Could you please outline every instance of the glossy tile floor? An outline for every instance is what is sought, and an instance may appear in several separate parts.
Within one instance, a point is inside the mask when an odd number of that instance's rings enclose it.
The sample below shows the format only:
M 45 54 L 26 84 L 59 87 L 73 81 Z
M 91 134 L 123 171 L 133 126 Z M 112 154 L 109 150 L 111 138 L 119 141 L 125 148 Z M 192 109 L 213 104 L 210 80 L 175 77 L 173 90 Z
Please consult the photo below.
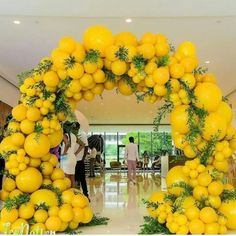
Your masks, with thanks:
M 110 218 L 107 226 L 97 226 L 81 228 L 83 234 L 138 234 L 139 230 L 139 226 L 143 224 L 143 216 L 148 215 L 143 203 L 142 204 L 142 199 L 146 199 L 155 191 L 160 190 L 161 180 L 159 175 L 155 174 L 140 172 L 137 176 L 136 184 L 127 184 L 127 173 L 107 173 L 103 176 L 99 176 L 87 179 L 88 186 L 91 202 L 91 206 L 96 214 L 101 216 Z

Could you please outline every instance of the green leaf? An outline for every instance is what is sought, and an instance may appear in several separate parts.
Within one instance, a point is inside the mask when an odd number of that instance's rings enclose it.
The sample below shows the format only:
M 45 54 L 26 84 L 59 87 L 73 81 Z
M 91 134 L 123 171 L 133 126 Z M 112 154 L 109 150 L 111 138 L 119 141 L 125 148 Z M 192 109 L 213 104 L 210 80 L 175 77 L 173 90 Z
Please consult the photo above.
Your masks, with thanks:
M 167 66 L 168 66 L 170 57 L 168 56 L 170 55 L 166 55 L 166 56 L 161 57 L 156 60 L 156 63 L 158 67 Z
M 100 52 L 99 51 L 94 49 L 90 49 L 87 53 L 85 57 L 85 62 L 97 63 L 98 60 L 100 56 Z
M 60 91 L 65 91 L 69 86 L 72 80 L 72 78 L 68 77 L 63 80 L 60 80 L 59 85 L 58 85 L 60 89 Z
M 123 46 L 120 46 L 118 50 L 115 54 L 115 55 L 119 60 L 124 61 L 126 62 L 128 59 L 128 49 Z
M 35 209 L 38 210 L 40 209 L 48 211 L 49 210 L 49 206 L 45 204 L 47 203 L 44 202 L 43 203 L 39 203 L 41 204 L 35 206 Z
M 196 101 L 196 97 L 193 90 L 190 89 L 189 85 L 185 82 L 181 80 L 179 80 L 180 83 L 182 87 L 186 92 L 189 100 L 191 102 Z
M 25 193 L 24 193 L 22 194 L 21 194 L 15 197 L 10 199 L 11 198 L 7 198 L 4 204 L 4 208 L 5 208 L 10 211 L 11 209 L 15 208 L 19 208 L 21 205 L 26 203 L 29 202 L 30 198 L 30 195 Z
M 214 136 L 208 141 L 207 145 L 203 148 L 203 149 L 199 156 L 199 157 L 201 164 L 205 165 L 206 167 L 209 158 L 212 156 L 215 149 L 216 143 L 218 142 L 219 134 L 218 134 Z
M 72 121 L 75 121 L 76 119 L 75 115 L 72 111 L 70 106 L 66 100 L 65 95 L 61 92 L 60 92 L 56 94 L 56 98 L 54 102 L 55 109 L 57 113 L 61 112 L 64 113 L 65 116 Z
M 76 63 L 76 61 L 75 57 L 71 56 L 69 56 L 69 57 L 65 59 L 66 70 L 67 69 L 73 68 L 75 63 Z
M 181 182 L 174 183 L 170 186 L 169 187 L 168 189 L 175 188 L 175 187 L 179 187 L 183 189 L 183 193 L 182 191 L 181 196 L 188 196 L 192 195 L 193 188 L 191 187 L 193 186 L 191 186 L 185 182 L 183 181 L 179 181 Z
M 144 224 L 140 226 L 141 228 L 139 234 L 171 234 L 169 230 L 168 229 L 165 224 L 161 224 L 155 219 L 149 216 L 144 216 Z
M 125 81 L 127 85 L 131 88 L 132 92 L 135 92 L 137 88 L 135 83 L 133 81 L 131 77 L 127 74 L 123 74 L 121 77 L 121 79 Z
M 114 75 L 112 71 L 104 68 L 103 70 L 105 74 L 106 80 L 110 81 L 114 83 L 116 82 L 116 77 L 115 73 Z
M 147 63 L 147 59 L 146 59 L 141 55 L 135 55 L 132 60 L 132 62 L 137 70 L 138 70 L 139 73 L 145 73 L 144 70 L 145 66 Z
M 158 203 L 151 202 L 147 200 L 143 199 L 142 200 L 142 201 L 146 208 L 152 208 L 156 209 L 160 206 L 159 205 Z
M 165 101 L 165 104 L 161 107 L 158 109 L 157 115 L 154 120 L 153 125 L 154 123 L 154 131 L 157 132 L 158 132 L 159 127 L 162 119 L 169 113 L 171 112 L 173 108 L 173 104 L 169 102 Z
M 236 189 L 232 190 L 223 190 L 223 191 L 220 196 L 220 197 L 223 203 L 224 202 L 228 202 L 232 200 L 236 200 Z
M 31 107 L 32 107 L 35 102 L 39 97 L 40 96 L 31 96 L 27 99 L 26 104 Z
M 208 70 L 208 68 L 203 67 L 199 67 L 196 69 L 194 69 L 194 74 L 205 74 Z
M 138 103 L 142 101 L 144 101 L 145 96 L 152 95 L 153 95 L 154 91 L 154 89 L 152 88 L 148 88 L 148 91 L 144 92 L 136 92 L 135 95 L 137 100 L 137 104 Z
M 95 215 L 94 215 L 92 219 L 89 223 L 80 225 L 83 226 L 94 226 L 103 225 L 107 225 L 109 220 L 111 220 L 107 217 L 103 217 Z

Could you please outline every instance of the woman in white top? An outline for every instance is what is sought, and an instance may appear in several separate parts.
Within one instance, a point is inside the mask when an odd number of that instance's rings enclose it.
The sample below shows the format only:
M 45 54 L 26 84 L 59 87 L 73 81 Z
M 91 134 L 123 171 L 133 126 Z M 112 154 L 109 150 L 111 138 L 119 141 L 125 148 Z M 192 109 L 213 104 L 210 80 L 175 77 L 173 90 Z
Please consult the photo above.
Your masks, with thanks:
M 75 185 L 75 170 L 76 162 L 77 162 L 75 153 L 78 151 L 77 138 L 76 134 L 78 133 L 79 129 L 76 123 L 74 123 L 66 122 L 63 127 L 64 131 L 64 134 L 62 144 L 61 153 L 60 166 L 63 170 L 66 176 L 67 177 L 71 180 L 71 184 L 73 188 Z

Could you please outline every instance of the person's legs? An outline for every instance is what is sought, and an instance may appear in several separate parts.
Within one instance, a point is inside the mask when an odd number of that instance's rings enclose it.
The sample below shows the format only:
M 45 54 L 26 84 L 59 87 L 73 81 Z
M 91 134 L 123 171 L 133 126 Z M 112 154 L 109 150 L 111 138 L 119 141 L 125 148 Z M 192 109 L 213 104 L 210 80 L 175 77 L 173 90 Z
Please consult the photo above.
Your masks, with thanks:
M 133 176 L 133 181 L 135 184 L 136 180 L 136 161 L 132 161 L 133 163 L 132 162 Z
M 88 192 L 86 180 L 85 173 L 85 166 L 83 161 L 79 161 L 77 162 L 78 168 L 78 177 L 81 184 L 82 190 L 84 195 L 88 197 Z
M 77 183 L 77 185 L 80 189 L 80 184 L 79 171 L 80 173 L 79 166 L 79 161 L 77 161 L 75 169 L 75 180 Z
M 72 188 L 75 187 L 75 176 L 70 174 L 66 174 L 65 172 L 65 176 L 70 179 L 71 182 L 71 186 Z
M 75 186 L 75 175 L 70 175 L 71 185 L 73 189 Z
M 131 175 L 132 169 L 132 161 L 128 160 L 127 162 L 128 168 L 128 182 L 132 181 Z

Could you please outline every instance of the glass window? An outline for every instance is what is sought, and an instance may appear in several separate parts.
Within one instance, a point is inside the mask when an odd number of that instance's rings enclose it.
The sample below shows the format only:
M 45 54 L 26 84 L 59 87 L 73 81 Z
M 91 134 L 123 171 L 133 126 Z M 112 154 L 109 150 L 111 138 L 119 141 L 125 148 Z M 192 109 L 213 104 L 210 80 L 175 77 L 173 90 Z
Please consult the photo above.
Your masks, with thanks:
M 151 133 L 149 132 L 140 132 L 139 135 L 139 148 L 141 160 L 143 160 L 143 154 L 146 150 L 148 154 L 150 157 L 152 153 Z
M 113 161 L 117 161 L 117 133 L 106 133 L 105 136 L 105 157 L 106 167 L 110 167 L 110 162 Z
M 122 135 L 123 137 L 121 140 L 120 144 L 121 144 L 125 145 L 129 143 L 129 137 L 132 137 L 130 136 L 134 137 L 135 143 L 138 144 L 138 132 L 128 132 L 130 133 L 126 133 L 126 135 Z
M 162 151 L 169 151 L 167 152 L 172 153 L 172 140 L 171 133 L 167 132 L 159 132 L 155 133 L 152 133 L 152 138 L 153 154 L 156 155 L 160 155 L 164 152 Z

